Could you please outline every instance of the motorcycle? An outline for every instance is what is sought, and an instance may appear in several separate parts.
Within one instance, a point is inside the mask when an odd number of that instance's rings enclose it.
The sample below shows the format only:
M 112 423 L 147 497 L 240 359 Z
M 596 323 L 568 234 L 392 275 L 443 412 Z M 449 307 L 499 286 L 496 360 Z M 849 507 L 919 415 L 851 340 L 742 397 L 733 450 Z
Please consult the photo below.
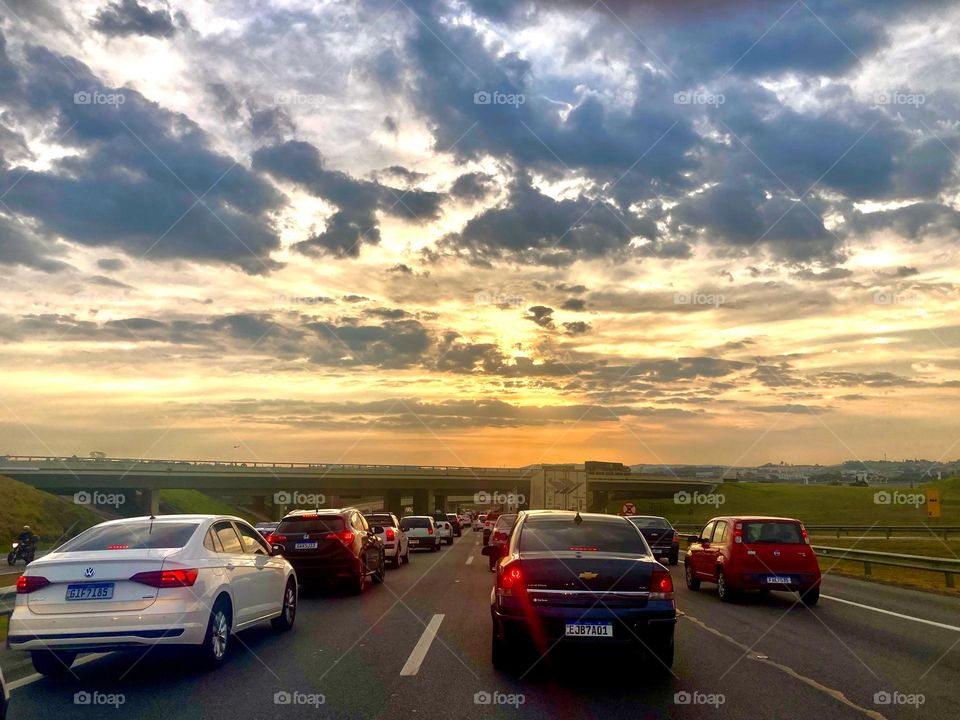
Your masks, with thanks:
M 8 565 L 14 565 L 19 560 L 24 560 L 26 565 L 34 560 L 36 552 L 36 543 L 32 541 L 23 543 L 17 542 L 12 543 L 12 549 L 7 558 Z

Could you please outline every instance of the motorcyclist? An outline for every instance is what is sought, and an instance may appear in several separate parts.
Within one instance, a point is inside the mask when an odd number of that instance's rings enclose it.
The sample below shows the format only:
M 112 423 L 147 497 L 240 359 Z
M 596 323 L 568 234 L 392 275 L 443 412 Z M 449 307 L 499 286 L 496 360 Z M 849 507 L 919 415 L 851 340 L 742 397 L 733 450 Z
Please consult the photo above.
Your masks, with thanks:
M 25 525 L 22 530 L 18 538 L 18 543 L 23 545 L 27 545 L 33 542 L 34 536 L 29 526 Z

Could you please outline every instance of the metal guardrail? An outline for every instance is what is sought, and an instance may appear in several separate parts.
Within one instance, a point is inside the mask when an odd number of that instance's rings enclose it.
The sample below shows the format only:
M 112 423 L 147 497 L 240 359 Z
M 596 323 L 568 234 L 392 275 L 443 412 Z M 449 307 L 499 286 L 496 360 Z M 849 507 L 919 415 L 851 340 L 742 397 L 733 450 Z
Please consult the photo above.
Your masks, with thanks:
M 843 535 L 865 535 L 873 533 L 883 534 L 888 540 L 896 534 L 908 534 L 935 535 L 945 539 L 951 534 L 956 535 L 960 534 L 960 526 L 916 525 L 881 526 L 877 525 L 805 525 L 806 530 L 812 534 L 835 533 L 838 539 Z M 705 524 L 678 523 L 673 526 L 678 529 L 697 531 L 703 528 Z
M 960 559 L 952 558 L 940 558 L 862 550 L 814 545 L 812 547 L 819 557 L 825 557 L 845 561 L 859 562 L 863 564 L 865 577 L 871 576 L 872 566 L 877 565 L 921 570 L 944 573 L 946 588 L 956 588 L 955 576 L 960 574 Z

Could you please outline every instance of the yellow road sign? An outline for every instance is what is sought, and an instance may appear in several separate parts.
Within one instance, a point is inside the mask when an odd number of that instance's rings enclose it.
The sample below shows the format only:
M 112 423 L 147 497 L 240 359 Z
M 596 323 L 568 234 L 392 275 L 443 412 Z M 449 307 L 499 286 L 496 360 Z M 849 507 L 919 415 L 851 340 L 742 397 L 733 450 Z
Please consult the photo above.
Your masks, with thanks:
M 926 491 L 927 503 L 927 512 L 929 518 L 937 518 L 941 517 L 941 512 L 940 493 L 938 489 L 934 489 Z

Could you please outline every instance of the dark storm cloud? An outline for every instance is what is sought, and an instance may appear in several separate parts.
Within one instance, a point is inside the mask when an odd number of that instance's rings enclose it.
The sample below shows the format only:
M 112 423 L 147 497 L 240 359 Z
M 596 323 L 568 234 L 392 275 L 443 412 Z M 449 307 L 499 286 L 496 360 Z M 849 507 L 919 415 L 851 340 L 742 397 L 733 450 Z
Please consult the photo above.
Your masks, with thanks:
M 586 310 L 586 301 L 580 298 L 569 298 L 562 303 L 561 308 L 564 310 L 580 312 Z
M 82 152 L 55 160 L 49 170 L 31 170 L 19 167 L 0 170 L 0 187 L 12 187 L 3 200 L 13 211 L 37 219 L 43 233 L 93 247 L 110 246 L 120 248 L 133 256 L 154 259 L 189 259 L 237 266 L 249 273 L 265 273 L 280 266 L 268 256 L 280 243 L 268 214 L 280 205 L 281 198 L 272 185 L 229 157 L 210 150 L 207 135 L 185 115 L 166 111 L 131 89 L 105 87 L 85 66 L 70 58 L 59 58 L 43 47 L 28 48 L 22 70 L 23 83 L 13 93 L 14 112 L 26 120 L 53 122 L 49 135 L 61 143 Z
M 440 244 L 441 249 L 465 254 L 469 259 L 490 260 L 506 254 L 553 266 L 565 266 L 582 257 L 594 257 L 626 251 L 632 239 L 636 237 L 655 238 L 656 228 L 604 203 L 595 203 L 588 198 L 556 200 L 534 188 L 528 178 L 522 177 L 511 183 L 507 206 L 488 209 L 468 221 L 461 232 L 448 235 Z
M 32 233 L 14 220 L 0 215 L 0 266 L 20 266 L 34 269 L 47 273 L 54 273 L 70 269 L 70 265 L 59 260 L 55 259 L 53 249 L 44 241 L 35 237 Z
M 109 36 L 145 35 L 155 37 L 163 37 L 174 33 L 174 25 L 169 11 L 164 8 L 153 11 L 134 0 L 120 0 L 100 9 L 91 24 L 93 28 Z
M 102 258 L 97 261 L 97 265 L 101 270 L 113 272 L 121 270 L 126 267 L 126 263 L 121 258 Z
M 588 333 L 591 329 L 590 323 L 583 321 L 573 321 L 571 322 L 563 322 L 562 324 L 566 331 L 566 334 L 573 336 L 580 335 Z
M 946 205 L 933 202 L 922 202 L 894 209 L 866 213 L 854 211 L 848 221 L 848 229 L 854 233 L 890 229 L 900 236 L 912 240 L 921 240 L 929 236 L 955 238 L 960 237 L 960 212 Z
M 494 180 L 493 176 L 484 173 L 476 172 L 461 175 L 455 181 L 450 189 L 450 194 L 454 197 L 462 200 L 475 201 L 483 200 L 489 194 L 494 191 L 493 184 Z
M 553 314 L 554 310 L 552 308 L 538 305 L 529 308 L 524 318 L 533 322 L 539 326 L 548 329 L 553 328 L 554 324 Z
M 300 140 L 258 149 L 253 156 L 253 167 L 280 179 L 294 183 L 337 206 L 337 210 L 327 221 L 324 231 L 294 245 L 295 249 L 307 255 L 327 252 L 340 257 L 356 257 L 364 245 L 377 245 L 380 241 L 379 221 L 376 216 L 377 211 L 414 221 L 426 221 L 438 218 L 443 195 L 429 191 L 396 189 L 379 183 L 356 179 L 344 172 L 327 169 L 320 153 L 312 144 Z

